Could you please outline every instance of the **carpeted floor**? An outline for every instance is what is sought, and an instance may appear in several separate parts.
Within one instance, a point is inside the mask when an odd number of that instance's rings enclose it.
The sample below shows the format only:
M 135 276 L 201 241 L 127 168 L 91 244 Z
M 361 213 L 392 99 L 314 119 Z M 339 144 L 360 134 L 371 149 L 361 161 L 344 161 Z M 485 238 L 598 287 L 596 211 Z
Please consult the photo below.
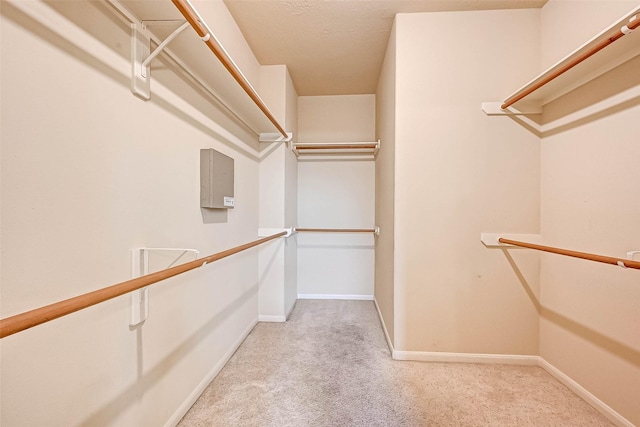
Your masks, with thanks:
M 276 426 L 280 427 L 323 426 L 609 426 L 609 421 L 539 367 L 525 366 L 434 363 L 392 361 L 373 302 L 358 301 L 299 300 L 287 323 L 259 323 L 228 363 L 181 421 L 179 426 Z

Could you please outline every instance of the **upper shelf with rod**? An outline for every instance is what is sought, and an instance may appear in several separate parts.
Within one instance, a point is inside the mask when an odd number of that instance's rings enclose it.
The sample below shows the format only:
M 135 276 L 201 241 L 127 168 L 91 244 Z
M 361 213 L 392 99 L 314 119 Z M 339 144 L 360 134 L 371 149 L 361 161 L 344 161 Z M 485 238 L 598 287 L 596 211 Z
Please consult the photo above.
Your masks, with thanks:
M 299 159 L 304 160 L 317 160 L 343 158 L 354 158 L 372 160 L 374 159 L 380 147 L 380 140 L 373 142 L 338 142 L 316 143 L 307 143 L 301 142 L 292 144 L 291 148 Z
M 640 31 L 633 31 L 640 26 L 640 4 L 577 49 L 543 72 L 501 102 L 485 102 L 482 106 L 484 112 L 489 115 L 508 114 L 534 114 L 541 113 L 544 105 L 607 72 L 640 54 Z
M 131 22 L 133 27 L 133 61 L 132 90 L 140 97 L 148 99 L 151 95 L 148 88 L 151 71 L 148 67 L 152 59 L 162 50 L 183 67 L 188 68 L 187 72 L 223 107 L 238 121 L 264 141 L 273 134 L 272 140 L 289 140 L 290 136 L 262 99 L 256 90 L 216 37 L 204 19 L 188 0 L 139 1 L 131 0 L 107 0 L 109 4 L 115 8 Z M 150 39 L 160 46 L 153 53 L 149 52 Z M 142 93 L 138 92 L 137 86 L 143 86 Z M 205 3 L 201 7 L 214 7 Z

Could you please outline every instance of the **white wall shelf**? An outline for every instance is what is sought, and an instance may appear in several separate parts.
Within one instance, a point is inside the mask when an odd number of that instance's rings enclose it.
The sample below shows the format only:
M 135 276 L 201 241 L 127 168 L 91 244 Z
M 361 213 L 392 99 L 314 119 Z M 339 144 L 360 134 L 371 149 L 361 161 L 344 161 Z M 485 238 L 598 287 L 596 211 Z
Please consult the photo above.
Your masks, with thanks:
M 222 109 L 230 117 L 258 136 L 280 132 L 227 69 L 210 50 L 194 30 L 188 28 L 173 39 L 172 35 L 186 19 L 170 0 L 147 1 L 125 0 L 107 0 L 109 4 L 126 20 L 136 27 L 136 38 L 150 40 L 157 45 L 168 39 L 172 40 L 170 46 L 164 46 L 163 53 L 179 66 L 209 94 L 214 104 Z M 141 98 L 147 99 L 153 96 L 150 89 Z M 252 86 L 245 78 L 247 85 Z M 150 78 L 146 77 L 146 85 Z M 168 26 L 167 23 L 176 23 Z
M 337 142 L 315 143 L 308 143 L 300 142 L 291 145 L 291 148 L 297 156 L 299 160 L 325 160 L 346 159 L 359 159 L 374 160 L 380 146 L 380 140 L 373 142 Z
M 509 96 L 502 102 L 491 102 L 483 103 L 482 109 L 488 115 L 538 114 L 542 112 L 542 107 L 552 101 L 632 59 L 640 54 L 640 29 L 633 30 L 640 22 L 640 4 L 558 62 L 540 74 Z M 512 102 L 512 106 L 500 108 Z M 596 53 L 590 54 L 594 49 L 598 49 Z M 529 95 L 523 95 L 533 90 Z

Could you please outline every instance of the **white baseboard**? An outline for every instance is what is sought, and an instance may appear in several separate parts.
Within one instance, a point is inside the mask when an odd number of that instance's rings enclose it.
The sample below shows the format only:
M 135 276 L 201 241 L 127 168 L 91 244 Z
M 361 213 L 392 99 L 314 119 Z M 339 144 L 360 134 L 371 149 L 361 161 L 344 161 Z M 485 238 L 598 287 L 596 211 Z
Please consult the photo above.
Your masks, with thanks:
M 634 427 L 634 424 L 629 421 L 624 417 L 605 403 L 599 399 L 575 381 L 541 357 L 539 357 L 538 365 L 563 384 L 617 426 L 624 427 Z
M 298 299 L 296 299 L 288 310 L 285 317 L 285 321 L 290 318 L 291 313 L 295 307 L 297 300 Z
M 286 322 L 286 316 L 282 315 L 259 315 L 258 320 L 260 322 L 264 322 L 279 323 Z
M 540 356 L 522 355 L 478 354 L 431 352 L 399 351 L 394 349 L 380 311 L 377 301 L 373 299 L 375 304 L 393 359 L 403 361 L 416 361 L 462 363 L 512 364 L 517 365 L 539 366 L 555 378 L 617 426 L 622 427 L 636 427 L 632 423 L 612 408 L 591 393 L 567 375 L 552 365 Z
M 591 393 L 571 378 L 539 356 L 521 355 L 483 354 L 459 353 L 431 352 L 400 351 L 393 349 L 392 356 L 393 360 L 406 361 L 465 363 L 502 364 L 516 365 L 537 366 L 542 368 L 617 426 L 622 427 L 635 427 L 632 423 L 612 408 Z
M 394 350 L 392 342 L 385 323 L 380 309 L 376 299 L 374 297 L 374 304 L 376 308 L 379 318 L 381 324 L 383 329 L 388 346 L 391 355 L 393 355 Z
M 460 353 L 404 351 L 393 350 L 392 354 L 393 360 L 412 361 L 439 362 L 458 363 L 495 364 L 523 365 L 537 366 L 539 357 L 534 355 L 514 355 L 492 354 Z
M 374 295 L 354 295 L 332 294 L 298 294 L 298 299 L 314 299 L 319 300 L 317 299 L 340 300 L 374 300 Z
M 374 297 L 374 303 L 393 359 L 401 361 L 449 362 L 454 363 L 473 363 L 523 365 L 538 366 L 539 356 L 533 355 L 513 355 L 491 354 L 456 353 L 434 352 L 402 351 L 395 349 L 389 335 L 377 301 Z
M 212 369 L 202 380 L 178 408 L 165 424 L 165 427 L 175 427 L 194 404 L 207 387 L 224 367 L 236 351 L 256 325 L 257 321 L 253 320 L 247 328 L 242 333 L 220 360 L 216 363 Z

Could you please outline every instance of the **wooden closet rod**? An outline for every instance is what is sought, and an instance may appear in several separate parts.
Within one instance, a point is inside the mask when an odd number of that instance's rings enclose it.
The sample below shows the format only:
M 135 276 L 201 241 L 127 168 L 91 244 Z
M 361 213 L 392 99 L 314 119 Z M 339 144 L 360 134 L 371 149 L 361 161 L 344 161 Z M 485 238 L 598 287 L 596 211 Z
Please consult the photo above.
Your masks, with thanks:
M 295 144 L 294 147 L 297 150 L 315 150 L 338 149 L 373 149 L 377 148 L 377 144 L 374 143 L 370 144 L 351 145 L 345 144 L 322 144 L 324 145 L 316 144 Z
M 94 305 L 142 288 L 166 279 L 194 269 L 269 241 L 287 235 L 286 231 L 279 233 L 202 258 L 186 263 L 133 279 L 42 307 L 0 320 L 0 338 L 2 338 Z
M 628 31 L 624 32 L 620 29 L 612 36 L 602 41 L 589 50 L 578 56 L 539 82 L 531 86 L 524 88 L 505 100 L 500 109 L 505 109 L 527 96 L 577 65 L 593 55 L 616 41 L 633 30 L 640 26 L 640 17 L 636 15 L 636 19 L 630 21 L 626 27 Z
M 631 260 L 611 257 L 581 252 L 546 246 L 513 240 L 503 238 L 499 238 L 498 242 L 531 249 L 578 258 L 598 262 L 621 266 L 629 268 L 640 269 L 640 262 Z
M 256 91 L 231 58 L 201 17 L 199 15 L 188 0 L 172 0 L 173 3 L 194 29 L 198 35 L 205 43 L 253 101 L 284 138 L 288 138 L 288 134 L 273 115 Z
M 346 229 L 324 228 L 295 228 L 295 232 L 318 232 L 341 233 L 375 233 L 377 229 Z

